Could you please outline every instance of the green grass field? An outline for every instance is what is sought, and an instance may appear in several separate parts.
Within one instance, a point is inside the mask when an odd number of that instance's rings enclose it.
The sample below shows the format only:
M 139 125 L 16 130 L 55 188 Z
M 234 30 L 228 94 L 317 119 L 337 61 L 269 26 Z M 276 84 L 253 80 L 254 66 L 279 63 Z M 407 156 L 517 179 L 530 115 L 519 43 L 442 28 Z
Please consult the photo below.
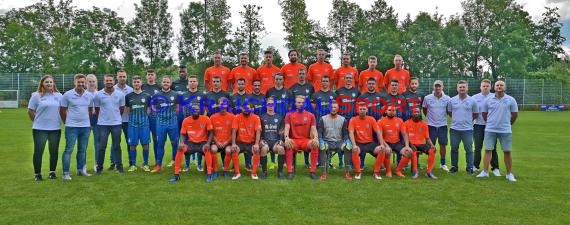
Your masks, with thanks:
M 102 176 L 82 177 L 73 176 L 73 181 L 66 182 L 61 179 L 61 157 L 65 141 L 62 135 L 57 173 L 59 180 L 33 181 L 31 124 L 24 109 L 1 109 L 0 120 L 3 128 L 0 133 L 2 168 L 0 200 L 0 224 L 201 224 L 570 224 L 570 220 L 566 214 L 570 209 L 569 177 L 570 137 L 567 130 L 570 125 L 570 113 L 522 112 L 514 128 L 514 172 L 519 182 L 509 183 L 504 177 L 492 177 L 488 179 L 478 179 L 463 172 L 464 160 L 460 157 L 460 173 L 446 174 L 438 169 L 434 170 L 439 180 L 430 180 L 422 176 L 419 180 L 392 178 L 379 181 L 373 179 L 371 173 L 372 157 L 367 157 L 367 167 L 361 181 L 347 181 L 342 178 L 342 171 L 336 169 L 327 181 L 314 181 L 309 178 L 307 169 L 300 169 L 294 180 L 278 180 L 275 176 L 275 171 L 270 171 L 272 176 L 266 180 L 252 181 L 247 173 L 238 181 L 219 179 L 212 183 L 205 183 L 205 175 L 193 169 L 188 173 L 183 173 L 181 181 L 175 184 L 166 182 L 173 172 L 169 167 L 159 175 L 139 172 L 120 175 L 115 172 L 105 171 Z M 88 168 L 92 173 L 93 163 L 93 148 L 91 142 L 88 151 Z M 47 179 L 48 167 L 48 149 L 44 152 L 43 175 Z M 72 156 L 71 173 L 75 173 L 75 156 Z M 500 152 L 501 172 L 505 173 Z M 127 162 L 126 152 L 123 152 L 123 162 Z M 423 156 L 420 162 L 425 166 L 426 160 Z M 170 158 L 170 154 L 166 154 L 165 161 Z M 465 155 L 460 148 L 460 156 Z M 151 165 L 154 156 L 151 152 Z

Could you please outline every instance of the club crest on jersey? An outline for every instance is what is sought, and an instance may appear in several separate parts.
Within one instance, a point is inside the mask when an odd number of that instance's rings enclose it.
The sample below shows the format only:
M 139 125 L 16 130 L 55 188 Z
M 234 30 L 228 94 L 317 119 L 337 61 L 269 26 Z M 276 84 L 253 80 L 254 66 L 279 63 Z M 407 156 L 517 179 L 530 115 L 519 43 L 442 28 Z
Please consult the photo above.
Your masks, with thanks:
M 308 121 L 308 118 L 307 117 L 303 117 L 303 121 L 306 122 Z
M 277 123 L 278 121 L 278 119 L 274 119 L 274 122 Z
M 419 128 L 418 131 L 420 133 L 424 132 L 423 131 L 423 128 Z
M 286 96 L 285 92 L 284 94 L 281 95 L 283 99 L 284 98 L 286 97 Z
M 249 123 L 249 127 L 253 127 L 253 123 Z
M 365 126 L 366 128 L 370 128 L 370 124 L 366 124 Z
M 352 93 L 352 97 L 356 97 L 356 94 L 354 93 Z
M 229 125 L 231 124 L 231 121 L 230 120 L 226 120 L 226 124 Z
M 144 99 L 141 99 L 142 104 L 143 103 L 147 100 L 143 98 Z
M 305 90 L 307 94 L 311 91 L 308 89 Z
M 200 129 L 203 129 L 204 128 L 204 124 L 200 124 Z
M 174 100 L 174 96 L 171 96 L 170 99 L 172 102 Z

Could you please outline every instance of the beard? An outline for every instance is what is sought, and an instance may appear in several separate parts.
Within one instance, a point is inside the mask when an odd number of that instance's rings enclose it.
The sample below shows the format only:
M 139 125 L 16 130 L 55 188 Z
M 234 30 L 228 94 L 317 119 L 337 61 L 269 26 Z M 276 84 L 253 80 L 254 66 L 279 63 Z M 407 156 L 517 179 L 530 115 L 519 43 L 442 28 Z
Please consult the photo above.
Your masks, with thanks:
M 199 114 L 192 114 L 192 118 L 196 120 L 197 119 L 199 118 Z
M 388 114 L 387 116 L 390 118 L 394 118 L 396 116 L 393 114 Z

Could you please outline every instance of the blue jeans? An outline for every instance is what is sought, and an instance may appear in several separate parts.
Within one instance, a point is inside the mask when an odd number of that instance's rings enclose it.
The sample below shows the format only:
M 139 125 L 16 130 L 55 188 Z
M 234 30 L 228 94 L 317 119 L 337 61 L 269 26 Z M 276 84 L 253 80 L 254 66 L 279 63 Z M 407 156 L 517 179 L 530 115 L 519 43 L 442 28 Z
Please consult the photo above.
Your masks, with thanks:
M 49 142 L 48 146 L 50 158 L 50 166 L 49 164 L 50 172 L 55 171 L 57 166 L 58 156 L 59 143 L 60 143 L 61 130 L 41 130 L 33 129 L 32 132 L 33 136 L 34 148 L 33 160 L 34 170 L 35 174 L 40 174 L 41 172 L 43 153 L 45 149 L 46 142 Z
M 77 143 L 77 152 L 76 156 L 77 166 L 77 170 L 80 171 L 83 169 L 86 163 L 86 151 L 90 133 L 90 127 L 65 127 L 65 136 L 66 142 L 65 149 L 63 153 L 62 158 L 63 172 L 68 173 L 70 169 L 70 165 L 71 155 L 75 146 L 76 141 Z
M 113 163 L 118 167 L 116 168 L 122 168 L 122 159 L 120 143 L 121 143 L 121 125 L 99 125 L 99 132 L 100 136 L 99 141 L 99 145 L 97 163 L 98 170 L 102 170 L 104 162 L 105 155 L 109 133 L 111 134 L 112 141 L 111 154 L 113 159 L 114 159 Z
M 458 151 L 460 142 L 463 142 L 464 149 L 466 153 L 466 168 L 468 171 L 472 170 L 474 157 L 472 148 L 473 142 L 473 130 L 468 130 L 462 131 L 450 129 L 451 153 L 451 161 L 452 167 L 458 168 Z
M 171 124 L 167 125 L 157 125 L 157 149 L 155 157 L 156 165 L 161 166 L 162 166 L 162 162 L 164 155 L 166 138 L 168 134 L 172 147 L 172 150 L 175 155 L 176 150 L 177 152 L 179 137 L 179 132 L 178 125 L 176 124 Z
M 91 125 L 91 131 L 93 132 L 93 136 L 94 154 L 95 166 L 97 163 L 95 162 L 97 162 L 99 151 L 98 153 L 99 139 L 99 132 L 97 123 L 98 121 L 98 117 L 96 116 L 92 116 L 90 117 Z

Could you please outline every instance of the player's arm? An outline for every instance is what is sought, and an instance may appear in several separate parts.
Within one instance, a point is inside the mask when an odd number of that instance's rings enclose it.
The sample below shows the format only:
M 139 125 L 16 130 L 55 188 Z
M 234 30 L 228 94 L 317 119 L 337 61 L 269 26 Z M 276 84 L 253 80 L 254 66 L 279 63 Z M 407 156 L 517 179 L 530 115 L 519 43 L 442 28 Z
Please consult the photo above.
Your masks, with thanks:
M 425 107 L 422 107 L 423 114 L 426 116 L 427 116 L 428 110 L 428 108 L 424 106 Z
M 65 124 L 67 113 L 67 107 L 65 107 L 61 106 L 59 112 L 61 120 L 64 124 Z
M 232 128 L 232 132 L 231 139 L 232 145 L 236 146 L 234 145 L 236 145 L 237 129 L 236 128 Z
M 401 134 L 403 138 L 405 145 L 405 147 L 410 147 L 409 138 L 407 132 L 405 130 L 401 130 Z
M 511 112 L 511 117 L 510 124 L 513 125 L 516 121 L 518 117 L 518 112 Z
M 319 141 L 318 140 L 319 135 L 317 130 L 316 125 L 312 125 L 310 129 L 311 129 L 311 133 L 313 137 L 313 140 Z
M 450 117 L 452 117 L 452 107 L 453 109 L 451 102 L 449 102 L 446 107 L 447 115 Z
M 209 149 L 211 145 L 213 137 L 213 130 L 208 130 L 208 138 L 206 143 L 204 147 L 204 148 Z
M 485 122 L 486 121 L 487 121 L 488 116 L 488 112 L 482 112 L 482 116 Z M 513 122 L 510 123 L 512 124 Z M 512 117 L 511 120 L 512 121 Z
M 348 122 L 345 118 L 344 124 L 343 122 L 342 133 L 343 140 L 347 140 L 349 139 L 348 128 Z
M 324 138 L 324 123 L 323 118 L 320 118 L 319 121 L 317 128 L 318 136 L 322 138 L 323 136 Z
M 348 134 L 349 134 L 349 138 L 352 144 L 353 149 L 351 150 L 355 151 L 358 151 L 359 148 L 358 147 L 356 144 L 355 139 L 354 131 L 353 129 L 349 129 Z
M 379 129 L 375 131 L 379 145 L 383 146 L 387 145 L 386 144 L 383 138 L 382 130 L 380 129 Z
M 28 115 L 31 121 L 33 122 L 35 118 L 35 110 L 31 109 L 28 109 Z

